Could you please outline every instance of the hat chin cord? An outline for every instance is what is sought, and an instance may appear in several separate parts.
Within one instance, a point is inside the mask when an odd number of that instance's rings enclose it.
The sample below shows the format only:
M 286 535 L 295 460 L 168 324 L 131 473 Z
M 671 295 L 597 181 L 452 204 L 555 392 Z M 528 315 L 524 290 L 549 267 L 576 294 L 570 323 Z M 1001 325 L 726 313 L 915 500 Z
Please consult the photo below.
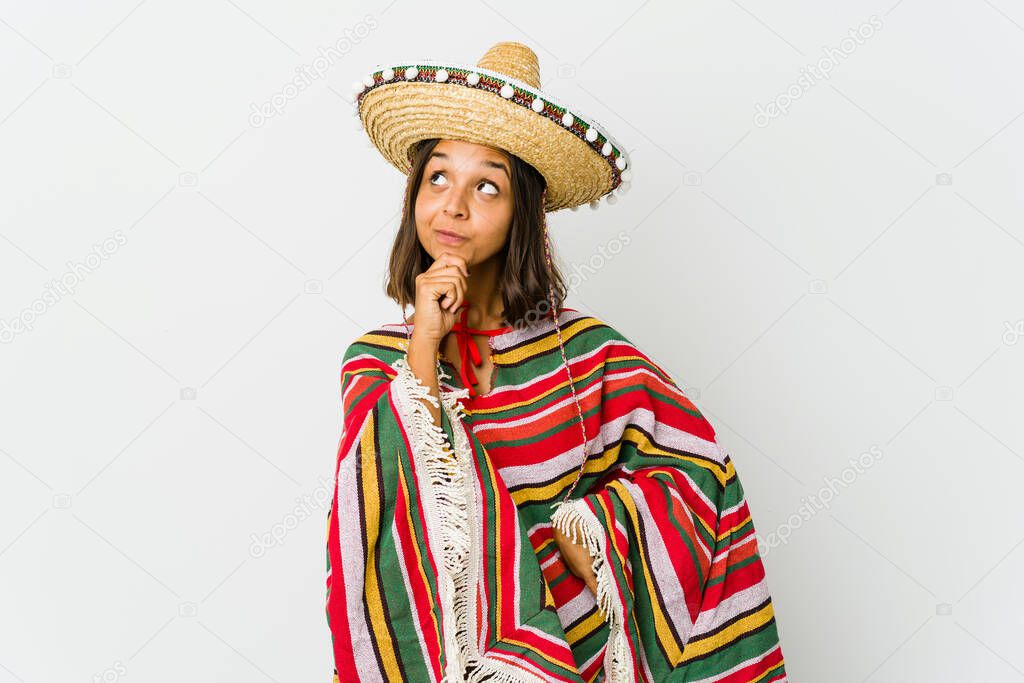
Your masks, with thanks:
M 565 370 L 576 407 L 581 431 L 582 445 L 582 455 L 580 467 L 575 480 L 562 499 L 553 503 L 550 507 L 555 508 L 567 502 L 582 477 L 587 460 L 587 452 L 588 440 L 581 406 L 567 358 L 558 317 L 553 282 L 554 267 L 551 255 L 551 248 L 545 209 L 547 189 L 545 184 L 540 204 L 541 216 L 544 238 L 545 255 L 549 276 L 548 290 L 550 306 Z

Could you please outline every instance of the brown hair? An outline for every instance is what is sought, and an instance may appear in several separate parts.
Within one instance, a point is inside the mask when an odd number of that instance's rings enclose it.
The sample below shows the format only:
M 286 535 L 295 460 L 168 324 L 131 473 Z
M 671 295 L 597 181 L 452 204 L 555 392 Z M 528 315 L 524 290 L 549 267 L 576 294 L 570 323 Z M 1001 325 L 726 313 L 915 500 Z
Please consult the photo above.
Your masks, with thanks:
M 504 307 L 502 314 L 505 321 L 517 326 L 550 312 L 549 287 L 554 290 L 555 304 L 560 311 L 566 296 L 566 284 L 555 263 L 548 268 L 544 251 L 545 229 L 543 200 L 546 183 L 542 175 L 532 166 L 513 154 L 506 152 L 511 162 L 511 180 L 513 203 L 511 227 L 505 245 L 497 256 L 505 262 L 499 281 Z M 439 138 L 420 141 L 416 148 L 405 191 L 403 217 L 393 244 L 385 287 L 386 294 L 401 306 L 415 304 L 415 277 L 429 268 L 433 260 L 419 241 L 416 228 L 415 205 L 425 166 Z

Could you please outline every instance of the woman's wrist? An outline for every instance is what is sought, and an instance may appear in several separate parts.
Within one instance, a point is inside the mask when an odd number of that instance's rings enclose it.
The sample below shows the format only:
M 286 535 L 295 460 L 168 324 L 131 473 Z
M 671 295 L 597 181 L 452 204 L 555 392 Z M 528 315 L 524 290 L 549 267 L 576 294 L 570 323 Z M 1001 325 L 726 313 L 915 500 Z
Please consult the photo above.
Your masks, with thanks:
M 414 333 L 407 349 L 407 361 L 410 369 L 423 385 L 427 388 L 429 393 L 436 398 L 440 398 L 440 389 L 437 368 L 437 358 L 438 346 L 427 340 L 418 339 Z M 425 401 L 436 424 L 440 426 L 441 422 L 440 409 Z
M 418 337 L 414 331 L 407 351 L 409 359 L 410 365 L 422 365 L 425 369 L 427 365 L 431 368 L 435 367 L 440 346 L 439 343 L 428 338 Z
M 407 353 L 410 364 L 419 363 L 428 363 L 432 366 L 436 360 L 439 346 L 428 341 L 418 340 L 413 337 L 408 346 Z
M 436 353 L 440 347 L 441 341 L 440 339 L 433 339 L 425 336 L 417 330 L 414 329 L 411 336 L 410 343 L 410 349 L 414 347 L 422 351 L 428 349 L 432 350 Z

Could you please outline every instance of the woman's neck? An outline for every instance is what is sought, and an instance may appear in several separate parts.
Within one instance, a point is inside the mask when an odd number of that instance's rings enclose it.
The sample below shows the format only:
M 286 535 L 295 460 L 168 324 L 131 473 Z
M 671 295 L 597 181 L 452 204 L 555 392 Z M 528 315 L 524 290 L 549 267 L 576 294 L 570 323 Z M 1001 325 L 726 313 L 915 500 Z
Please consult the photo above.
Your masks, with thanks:
M 467 294 L 470 306 L 466 316 L 466 326 L 475 329 L 490 329 L 504 327 L 505 323 L 501 315 L 501 311 L 503 307 L 500 296 L 497 297 L 496 309 L 489 306 L 484 308 L 477 299 L 474 299 L 472 294 Z M 457 315 L 461 321 L 461 308 Z
M 467 285 L 466 298 L 471 304 L 468 311 L 466 325 L 475 329 L 490 329 L 504 326 L 502 312 L 504 307 L 503 298 L 498 286 L 501 264 L 495 257 L 471 267 Z

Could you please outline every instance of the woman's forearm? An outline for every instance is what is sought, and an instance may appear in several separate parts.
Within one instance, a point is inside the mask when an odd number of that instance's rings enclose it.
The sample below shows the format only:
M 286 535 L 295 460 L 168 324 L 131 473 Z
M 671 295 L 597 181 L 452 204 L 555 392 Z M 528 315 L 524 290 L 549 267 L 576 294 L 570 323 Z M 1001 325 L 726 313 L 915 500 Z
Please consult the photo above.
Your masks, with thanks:
M 419 340 L 414 333 L 410 342 L 407 357 L 409 366 L 412 371 L 428 389 L 431 395 L 437 399 L 440 406 L 440 392 L 436 366 L 438 346 L 432 342 Z M 429 409 L 437 426 L 441 427 L 440 407 L 435 407 L 430 401 L 423 401 Z

